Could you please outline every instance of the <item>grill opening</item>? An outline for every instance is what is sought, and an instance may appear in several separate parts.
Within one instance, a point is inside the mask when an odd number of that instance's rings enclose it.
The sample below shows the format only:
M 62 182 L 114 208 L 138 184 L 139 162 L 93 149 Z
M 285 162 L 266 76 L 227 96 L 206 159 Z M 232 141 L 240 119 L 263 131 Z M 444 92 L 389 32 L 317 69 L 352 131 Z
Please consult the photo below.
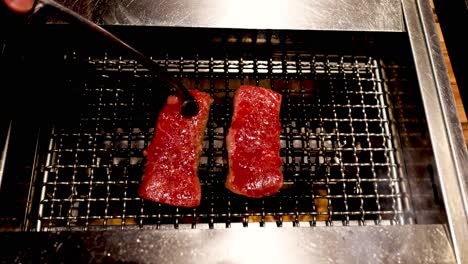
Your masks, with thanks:
M 145 69 L 135 61 L 115 54 L 105 53 L 89 55 L 71 50 L 63 56 L 64 64 L 73 69 L 82 69 L 64 82 L 65 89 L 79 90 L 80 114 L 75 123 L 64 125 L 57 123 L 52 129 L 42 168 L 37 177 L 36 193 L 39 197 L 38 209 L 31 217 L 36 223 L 33 229 L 42 230 L 122 228 L 227 228 L 235 226 L 306 226 L 331 225 L 404 224 L 409 222 L 407 196 L 403 183 L 405 176 L 402 172 L 395 135 L 386 77 L 382 73 L 383 67 L 393 68 L 393 72 L 398 72 L 398 65 L 386 65 L 379 57 L 347 55 L 300 53 L 282 53 L 269 56 L 207 56 L 203 54 L 184 56 L 168 53 L 153 58 L 169 72 L 182 79 L 187 87 L 208 92 L 214 99 L 203 143 L 203 152 L 199 167 L 199 176 L 202 187 L 202 202 L 198 208 L 178 208 L 140 199 L 137 193 L 145 162 L 143 152 L 151 140 L 158 113 L 153 94 L 159 94 L 157 84 Z M 280 117 L 282 128 L 280 141 L 284 186 L 277 195 L 260 199 L 252 199 L 230 193 L 224 186 L 228 168 L 225 138 L 231 122 L 233 94 L 241 84 L 250 84 L 272 89 L 283 95 Z M 158 107 L 162 106 L 165 97 L 161 97 Z

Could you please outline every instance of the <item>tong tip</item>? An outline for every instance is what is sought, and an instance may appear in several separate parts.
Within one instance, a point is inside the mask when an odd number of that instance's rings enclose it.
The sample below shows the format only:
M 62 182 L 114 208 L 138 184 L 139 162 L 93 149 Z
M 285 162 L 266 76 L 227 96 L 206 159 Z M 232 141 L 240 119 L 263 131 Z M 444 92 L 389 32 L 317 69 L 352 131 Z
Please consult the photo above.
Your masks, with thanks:
M 198 104 L 197 103 L 194 99 L 187 99 L 189 100 L 185 100 L 182 105 L 182 115 L 186 117 L 192 117 L 198 114 L 199 108 Z

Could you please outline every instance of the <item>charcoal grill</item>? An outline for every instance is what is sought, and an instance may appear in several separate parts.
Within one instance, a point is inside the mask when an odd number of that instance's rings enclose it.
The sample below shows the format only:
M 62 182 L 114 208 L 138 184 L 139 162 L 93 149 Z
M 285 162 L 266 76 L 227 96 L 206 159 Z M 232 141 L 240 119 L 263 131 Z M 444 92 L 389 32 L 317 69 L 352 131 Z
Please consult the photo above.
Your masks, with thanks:
M 195 8 L 188 2 L 162 3 L 159 9 L 139 17 L 140 3 L 104 2 L 93 8 L 83 1 L 70 6 L 145 51 L 167 72 L 182 80 L 185 86 L 209 93 L 214 99 L 205 133 L 199 171 L 202 193 L 201 206 L 194 208 L 173 207 L 141 199 L 137 193 L 145 163 L 144 151 L 152 138 L 158 113 L 168 95 L 159 82 L 136 60 L 98 37 L 52 19 L 46 24 L 23 29 L 27 34 L 5 32 L 1 62 L 7 82 L 33 94 L 34 100 L 24 99 L 12 89 L 10 98 L 21 98 L 20 102 L 37 110 L 26 117 L 11 110 L 17 108 L 19 101 L 5 102 L 7 118 L 4 123 L 1 189 L 2 204 L 0 226 L 14 250 L 3 255 L 6 260 L 33 255 L 49 260 L 68 259 L 66 255 L 77 254 L 84 260 L 125 261 L 197 261 L 200 256 L 209 262 L 279 261 L 308 259 L 329 262 L 346 259 L 356 261 L 362 256 L 376 260 L 439 262 L 466 261 L 467 238 L 466 197 L 466 152 L 438 42 L 430 37 L 434 29 L 427 5 L 418 1 L 385 1 L 367 5 L 363 10 L 372 16 L 350 15 L 357 3 L 336 9 L 318 2 L 313 5 L 297 1 L 288 5 L 289 12 L 303 14 L 272 21 L 279 3 L 274 3 L 262 21 L 223 19 L 217 14 L 203 16 L 213 3 L 204 0 Z M 274 89 L 283 95 L 280 118 L 282 126 L 280 141 L 284 186 L 277 195 L 260 199 L 247 198 L 229 192 L 224 186 L 228 168 L 225 138 L 231 122 L 233 94 L 242 83 Z M 31 49 L 20 44 L 31 38 L 49 39 Z M 305 6 L 312 8 L 311 14 L 328 13 L 330 17 L 317 16 L 312 18 L 297 10 Z M 264 250 L 279 249 L 266 258 L 248 248 L 257 246 Z M 20 243 L 24 239 L 45 241 L 41 245 Z M 278 248 L 267 240 L 296 245 Z M 57 256 L 37 250 L 45 248 L 59 252 Z M 343 18 L 342 22 L 330 21 L 333 14 Z M 17 78 L 26 72 L 32 78 Z M 93 253 L 85 254 L 77 246 Z M 31 88 L 43 86 L 40 92 Z M 217 10 L 225 10 L 216 3 Z

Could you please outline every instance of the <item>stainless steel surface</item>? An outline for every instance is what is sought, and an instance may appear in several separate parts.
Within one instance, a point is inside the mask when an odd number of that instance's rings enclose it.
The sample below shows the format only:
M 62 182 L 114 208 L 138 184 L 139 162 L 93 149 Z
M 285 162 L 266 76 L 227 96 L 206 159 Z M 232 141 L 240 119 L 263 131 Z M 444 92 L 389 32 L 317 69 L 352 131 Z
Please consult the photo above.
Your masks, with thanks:
M 423 101 L 430 133 L 436 165 L 436 170 L 446 210 L 448 222 L 458 264 L 468 262 L 468 214 L 466 182 L 468 175 L 468 161 L 466 145 L 464 143 L 462 130 L 456 110 L 455 103 L 447 71 L 442 54 L 431 8 L 426 1 L 403 1 L 403 6 L 408 32 L 410 39 Z
M 441 225 L 408 225 L 404 226 L 390 226 L 344 227 L 328 228 L 324 227 L 310 228 L 283 228 L 279 229 L 261 228 L 257 229 L 235 228 L 223 230 L 153 230 L 112 232 L 114 231 L 85 233 L 80 237 L 73 239 L 90 251 L 91 258 L 85 261 L 98 262 L 115 261 L 133 263 L 145 263 L 149 261 L 153 263 L 301 263 L 430 263 L 438 264 L 454 263 L 455 259 L 445 227 Z M 60 245 L 66 248 L 66 243 L 60 240 Z
M 225 1 L 209 0 L 178 0 L 174 1 L 156 0 L 144 0 L 138 1 L 126 0 L 81 1 L 61 0 L 64 4 L 94 21 L 100 24 L 111 25 L 140 25 L 163 26 L 192 27 L 225 28 L 281 29 L 335 30 L 372 31 L 405 31 L 400 0 L 380 0 L 376 1 L 358 0 L 340 0 L 336 1 L 318 0 L 296 0 L 292 1 L 274 0 L 229 0 Z
M 143 169 L 143 151 L 151 140 L 154 124 L 150 100 L 151 87 L 146 70 L 134 61 L 120 57 L 94 57 L 75 53 L 66 55 L 68 65 L 75 64 L 84 66 L 90 74 L 79 79 L 66 80 L 68 85 L 82 84 L 83 114 L 74 129 L 57 127 L 52 131 L 43 173 L 40 178 L 40 201 L 36 230 L 120 228 L 158 228 L 163 226 L 177 228 L 183 225 L 193 228 L 226 228 L 235 223 L 251 226 L 262 226 L 269 222 L 278 227 L 285 225 L 373 225 L 403 224 L 411 222 L 410 206 L 403 182 L 405 175 L 400 171 L 392 127 L 394 120 L 389 118 L 392 107 L 388 101 L 387 79 L 381 78 L 382 62 L 367 56 L 314 55 L 305 53 L 260 59 L 254 57 L 250 59 L 217 57 L 206 58 L 198 54 L 182 58 L 176 54 L 167 54 L 155 60 L 173 74 L 182 74 L 189 86 L 208 92 L 216 99 L 212 107 L 198 172 L 202 185 L 202 205 L 195 209 L 171 207 L 142 200 L 136 191 L 139 185 Z M 262 199 L 250 199 L 230 193 L 223 187 L 228 166 L 224 139 L 230 123 L 232 94 L 241 83 L 254 84 L 273 89 L 283 94 L 281 148 L 285 183 L 279 195 Z M 396 77 L 398 66 L 393 65 Z

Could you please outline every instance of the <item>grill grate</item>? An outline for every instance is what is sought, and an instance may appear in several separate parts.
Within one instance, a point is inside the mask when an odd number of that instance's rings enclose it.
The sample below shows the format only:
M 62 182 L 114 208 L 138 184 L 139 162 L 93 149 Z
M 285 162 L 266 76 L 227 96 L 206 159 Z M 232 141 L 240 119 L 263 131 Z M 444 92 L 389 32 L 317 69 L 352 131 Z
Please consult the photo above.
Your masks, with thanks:
M 40 199 L 36 229 L 41 230 L 120 228 L 153 228 L 176 227 L 209 228 L 239 226 L 298 226 L 372 224 L 405 224 L 405 209 L 402 204 L 405 194 L 400 188 L 403 175 L 399 174 L 396 149 L 393 142 L 388 95 L 381 73 L 381 62 L 370 57 L 298 54 L 259 59 L 227 58 L 173 58 L 168 55 L 161 59 L 155 59 L 167 70 L 182 78 L 185 85 L 208 92 L 215 98 L 203 144 L 203 154 L 200 161 L 199 175 L 202 186 L 202 203 L 197 209 L 178 208 L 142 200 L 137 193 L 144 166 L 143 151 L 151 140 L 156 117 L 151 101 L 154 85 L 148 72 L 133 60 L 109 56 L 84 58 L 72 53 L 65 58 L 69 64 L 86 65 L 88 71 L 80 78 L 72 78 L 66 82 L 68 86 L 80 89 L 81 98 L 85 105 L 78 123 L 74 128 L 56 126 L 52 132 L 40 185 Z M 232 194 L 223 187 L 228 168 L 224 140 L 231 121 L 232 96 L 240 84 L 253 84 L 273 89 L 284 95 L 280 116 L 283 129 L 280 140 L 285 185 L 278 195 L 261 199 L 251 199 Z

